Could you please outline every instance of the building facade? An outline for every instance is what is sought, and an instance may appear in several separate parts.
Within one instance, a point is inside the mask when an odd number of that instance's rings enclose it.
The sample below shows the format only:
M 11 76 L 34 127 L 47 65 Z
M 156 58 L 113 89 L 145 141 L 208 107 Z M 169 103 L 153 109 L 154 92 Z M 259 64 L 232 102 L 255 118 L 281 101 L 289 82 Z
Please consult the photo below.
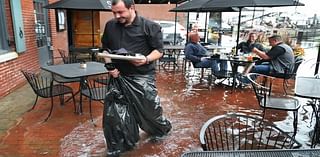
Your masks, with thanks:
M 8 94 L 26 83 L 25 79 L 20 71 L 22 69 L 27 69 L 36 71 L 40 71 L 40 65 L 45 64 L 55 56 L 58 55 L 55 49 L 57 47 L 66 48 L 68 47 L 67 40 L 67 35 L 66 31 L 57 32 L 55 17 L 55 11 L 43 8 L 46 4 L 54 2 L 55 0 L 0 0 L 0 90 L 0 98 Z
M 67 16 L 68 12 L 66 11 L 59 12 L 59 10 L 49 9 L 44 8 L 45 5 L 58 1 L 59 0 L 0 0 L 0 90 L 0 99 L 26 83 L 26 81 L 20 70 L 25 69 L 36 71 L 40 71 L 40 67 L 49 63 L 54 59 L 60 56 L 57 49 L 63 49 L 68 51 L 70 47 L 70 34 L 73 31 Z M 168 11 L 176 6 L 173 4 L 150 4 L 142 5 L 138 4 L 137 9 L 139 14 L 153 20 L 166 20 L 175 21 L 175 13 Z M 105 22 L 114 16 L 109 12 L 100 12 L 100 33 L 103 33 Z M 184 13 L 178 13 L 178 19 L 181 24 L 184 19 Z

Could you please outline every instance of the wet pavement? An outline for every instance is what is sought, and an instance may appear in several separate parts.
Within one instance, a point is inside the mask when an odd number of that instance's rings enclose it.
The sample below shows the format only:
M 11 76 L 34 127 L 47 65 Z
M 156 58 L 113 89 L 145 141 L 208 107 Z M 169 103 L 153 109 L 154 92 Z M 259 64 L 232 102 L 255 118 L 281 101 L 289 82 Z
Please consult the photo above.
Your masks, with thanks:
M 25 112 L 33 105 L 34 95 L 29 86 L 25 86 L 6 97 L 0 100 L 1 105 L 5 104 L 8 107 L 1 106 L 0 144 L 0 157 L 18 157 L 41 156 L 55 157 L 58 156 L 72 157 L 77 156 L 83 157 L 96 156 L 105 156 L 107 147 L 106 149 L 102 128 L 102 104 L 95 102 L 93 105 L 93 112 L 95 123 L 98 127 L 94 127 L 90 120 L 88 105 L 88 100 L 84 101 L 83 115 L 78 115 L 73 113 L 73 104 L 70 102 L 60 107 L 58 98 L 55 99 L 55 103 L 52 115 L 47 122 L 43 122 L 49 111 L 50 105 L 50 99 L 40 99 L 35 109 L 29 112 Z M 134 150 L 124 153 L 122 157 L 176 157 L 187 151 L 201 150 L 200 144 L 198 139 L 200 128 L 205 121 L 212 117 L 229 112 L 241 112 L 249 114 L 261 114 L 261 111 L 257 103 L 252 88 L 247 88 L 237 89 L 232 92 L 232 88 L 224 85 L 214 85 L 210 90 L 206 81 L 200 81 L 196 76 L 195 79 L 185 78 L 186 75 L 180 71 L 176 72 L 170 72 L 162 71 L 157 73 L 157 85 L 165 115 L 172 123 L 173 128 L 169 134 L 157 141 L 150 140 L 149 136 L 140 130 L 140 140 L 137 144 Z M 312 110 L 310 106 L 306 106 L 307 99 L 299 99 L 302 105 L 299 111 L 298 130 L 296 139 L 303 144 L 303 148 L 310 148 L 310 140 L 309 133 L 314 125 L 315 121 L 312 117 Z M 271 121 L 284 130 L 289 131 L 293 131 L 292 123 L 293 121 L 293 116 L 291 112 L 278 111 L 274 110 L 267 110 L 266 118 Z M 292 79 L 289 83 L 289 92 L 293 93 L 294 82 Z M 280 91 L 282 88 L 281 79 L 276 85 Z M 72 84 L 75 90 L 77 90 L 78 84 Z
M 261 113 L 251 88 L 236 89 L 232 93 L 232 88 L 224 85 L 214 85 L 210 91 L 205 80 L 203 81 L 186 79 L 182 72 L 167 72 L 161 71 L 157 76 L 157 84 L 165 116 L 169 118 L 173 127 L 169 135 L 157 141 L 150 140 L 149 136 L 142 131 L 140 133 L 140 139 L 135 149 L 124 154 L 121 156 L 128 157 L 142 156 L 147 157 L 174 157 L 179 156 L 184 152 L 195 150 L 201 150 L 198 138 L 200 128 L 205 121 L 214 116 L 230 112 L 243 112 L 249 114 L 259 114 Z M 21 116 L 16 118 L 16 123 L 10 128 L 6 132 L 2 132 L 1 136 L 0 156 L 15 156 L 19 157 L 26 156 L 105 156 L 106 148 L 103 134 L 101 126 L 102 104 L 98 103 L 93 104 L 93 111 L 95 122 L 98 126 L 94 127 L 90 120 L 88 109 L 88 105 L 84 105 L 84 114 L 78 115 L 73 113 L 73 106 L 71 102 L 63 106 L 58 105 L 58 99 L 56 99 L 53 113 L 47 122 L 43 122 L 49 110 L 50 103 L 49 99 L 40 99 L 35 110 L 23 113 Z M 308 148 L 310 143 L 308 133 L 312 128 L 313 124 L 310 119 L 311 115 L 311 107 L 303 107 L 299 112 L 299 120 L 297 138 L 303 145 L 303 147 Z M 293 130 L 292 125 L 292 113 L 271 110 L 267 110 L 267 120 L 272 120 L 281 128 L 285 130 Z M 25 106 L 25 111 L 32 106 L 32 101 L 29 101 L 30 104 L 20 104 Z M 291 81 L 289 87 L 292 91 L 293 82 Z M 279 89 L 281 86 L 281 79 L 279 83 Z M 305 103 L 307 100 L 300 100 Z M 23 89 L 27 91 L 31 89 Z

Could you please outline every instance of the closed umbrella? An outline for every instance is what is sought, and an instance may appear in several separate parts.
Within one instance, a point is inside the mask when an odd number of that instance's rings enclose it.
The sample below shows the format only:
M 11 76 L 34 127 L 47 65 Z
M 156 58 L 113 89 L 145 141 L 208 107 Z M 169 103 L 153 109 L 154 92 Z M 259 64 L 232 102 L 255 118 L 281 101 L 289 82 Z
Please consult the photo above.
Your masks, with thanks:
M 224 12 L 237 11 L 234 9 L 238 8 L 239 13 L 238 20 L 238 27 L 236 44 L 238 45 L 239 39 L 240 30 L 241 16 L 241 12 L 244 7 L 273 7 L 294 6 L 303 6 L 305 5 L 295 0 L 193 0 L 184 3 L 177 7 L 169 11 L 184 12 L 189 12 L 193 11 L 202 12 Z

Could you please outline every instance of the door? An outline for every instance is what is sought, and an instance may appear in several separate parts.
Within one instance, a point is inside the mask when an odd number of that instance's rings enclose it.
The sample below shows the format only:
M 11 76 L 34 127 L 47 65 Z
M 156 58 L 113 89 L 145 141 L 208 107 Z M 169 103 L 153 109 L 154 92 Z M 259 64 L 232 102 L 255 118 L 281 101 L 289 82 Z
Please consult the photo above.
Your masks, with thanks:
M 49 36 L 48 37 L 49 32 L 48 21 L 48 14 L 47 9 L 43 8 L 47 3 L 47 0 L 33 0 L 34 8 L 34 12 L 35 28 L 34 28 L 36 35 L 36 40 L 38 51 L 39 60 L 40 66 L 43 66 L 48 64 L 52 59 L 52 55 L 50 49 L 51 44 L 51 40 Z
M 72 14 L 72 25 L 73 37 L 72 35 L 74 46 L 75 48 L 90 47 L 99 47 L 100 43 L 100 25 L 99 12 L 97 11 L 84 11 L 80 10 L 82 11 L 73 11 Z

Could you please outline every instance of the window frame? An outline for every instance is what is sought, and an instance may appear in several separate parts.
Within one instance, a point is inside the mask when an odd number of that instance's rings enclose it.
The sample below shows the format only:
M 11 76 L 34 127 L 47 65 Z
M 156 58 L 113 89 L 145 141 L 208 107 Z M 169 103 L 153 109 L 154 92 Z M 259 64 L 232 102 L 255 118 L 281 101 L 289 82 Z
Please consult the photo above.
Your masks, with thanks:
M 5 6 L 4 0 L 0 0 L 0 5 L 1 3 L 0 8 L 0 55 L 5 53 L 9 52 L 8 36 L 7 27 L 6 15 L 4 6 Z

